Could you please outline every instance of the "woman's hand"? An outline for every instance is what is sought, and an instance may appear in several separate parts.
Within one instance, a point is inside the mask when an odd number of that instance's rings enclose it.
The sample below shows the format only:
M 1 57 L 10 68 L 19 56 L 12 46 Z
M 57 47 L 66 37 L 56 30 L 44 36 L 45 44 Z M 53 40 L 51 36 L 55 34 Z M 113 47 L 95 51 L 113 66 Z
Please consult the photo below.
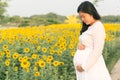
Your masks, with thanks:
M 79 72 L 83 72 L 85 70 L 80 66 L 82 65 L 77 65 L 76 67 Z
M 78 49 L 83 50 L 85 49 L 85 45 L 84 45 L 80 43 L 78 45 Z

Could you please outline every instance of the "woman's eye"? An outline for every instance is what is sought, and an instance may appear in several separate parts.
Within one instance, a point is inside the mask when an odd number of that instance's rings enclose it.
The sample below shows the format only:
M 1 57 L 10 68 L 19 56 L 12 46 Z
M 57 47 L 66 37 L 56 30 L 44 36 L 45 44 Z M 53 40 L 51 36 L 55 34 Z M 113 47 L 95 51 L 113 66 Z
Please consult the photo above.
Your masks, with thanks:
M 81 18 L 85 18 L 85 16 L 81 16 Z

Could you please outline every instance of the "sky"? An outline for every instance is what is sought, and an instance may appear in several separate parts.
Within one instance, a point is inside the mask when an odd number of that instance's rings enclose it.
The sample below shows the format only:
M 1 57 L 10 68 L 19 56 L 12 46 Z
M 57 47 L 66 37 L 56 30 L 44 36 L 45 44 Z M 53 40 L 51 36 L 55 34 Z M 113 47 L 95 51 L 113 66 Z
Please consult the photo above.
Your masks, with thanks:
M 28 17 L 34 15 L 46 14 L 50 12 L 56 13 L 57 14 L 66 16 L 73 15 L 78 15 L 77 10 L 77 8 L 81 2 L 86 1 L 84 0 L 12 0 L 8 1 L 8 6 L 6 14 L 7 15 L 11 16 L 18 15 L 22 17 Z M 102 0 L 96 4 L 98 5 L 96 6 L 95 6 L 101 16 L 106 15 L 120 15 L 120 0 Z M 92 2 L 92 0 L 87 0 L 90 1 Z

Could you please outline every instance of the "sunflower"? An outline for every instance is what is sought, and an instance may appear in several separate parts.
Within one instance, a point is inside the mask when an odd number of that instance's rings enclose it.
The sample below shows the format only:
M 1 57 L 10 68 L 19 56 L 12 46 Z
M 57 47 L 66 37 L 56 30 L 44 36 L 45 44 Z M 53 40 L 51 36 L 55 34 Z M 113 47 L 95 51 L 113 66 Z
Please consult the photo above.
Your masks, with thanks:
M 16 51 L 13 55 L 13 59 L 17 59 L 19 56 L 19 55 Z
M 47 48 L 43 47 L 45 48 L 42 48 L 42 52 L 46 53 L 47 52 Z
M 24 56 L 23 59 L 23 61 L 26 61 L 30 58 L 28 56 Z
M 64 62 L 61 62 L 58 64 L 63 65 L 64 65 Z
M 75 52 L 71 52 L 71 56 L 74 56 L 75 54 Z
M 9 58 L 11 57 L 11 54 L 10 53 L 6 53 L 6 57 Z
M 19 62 L 22 62 L 23 60 L 22 56 L 21 58 L 20 56 L 18 59 Z
M 51 41 L 49 37 L 47 40 L 49 43 Z
M 69 49 L 73 49 L 74 48 L 73 44 L 70 44 L 69 47 Z
M 47 63 L 51 63 L 52 60 L 48 58 L 47 59 Z
M 36 49 L 36 50 L 40 50 L 41 46 L 37 46 Z
M 42 39 L 45 39 L 47 37 L 44 35 L 43 34 Z
M 44 55 L 42 56 L 43 60 L 46 60 L 48 58 L 46 57 L 48 56 Z
M 35 77 L 40 76 L 40 72 L 36 71 L 38 72 L 35 72 L 34 76 L 37 76 Z
M 6 49 L 8 50 L 5 50 L 6 55 L 7 54 L 10 54 L 10 50 Z
M 5 61 L 5 65 L 8 66 L 10 65 L 10 60 L 9 59 Z
M 35 65 L 34 70 L 35 71 L 39 70 L 38 69 Z
M 24 52 L 27 53 L 31 50 L 28 48 L 24 48 Z
M 56 68 L 59 64 L 59 62 L 58 61 L 54 61 L 53 64 Z
M 28 61 L 22 61 L 21 63 L 21 67 L 26 69 L 26 68 L 30 67 L 30 62 Z
M 62 51 L 57 51 L 57 54 L 60 55 L 62 54 Z
M 50 50 L 50 54 L 54 54 L 55 51 L 54 50 Z
M 8 45 L 3 45 L 3 50 L 4 50 L 8 49 Z
M 61 44 L 60 47 L 60 49 L 63 49 L 65 46 Z
M 37 58 L 37 54 L 32 54 L 32 58 L 35 59 Z
M 53 56 L 48 56 L 48 59 L 53 60 Z
M 39 61 L 39 65 L 41 68 L 45 67 L 45 62 L 42 60 Z
M 24 68 L 24 69 L 26 72 L 30 72 L 30 69 L 28 68 Z
M 14 68 L 15 71 L 18 71 L 18 67 L 16 65 Z
M 60 45 L 60 43 L 55 44 L 57 45 L 58 48 Z
M 4 52 L 0 51 L 0 57 L 2 57 L 6 54 Z
M 39 62 L 35 62 L 35 66 L 39 66 Z

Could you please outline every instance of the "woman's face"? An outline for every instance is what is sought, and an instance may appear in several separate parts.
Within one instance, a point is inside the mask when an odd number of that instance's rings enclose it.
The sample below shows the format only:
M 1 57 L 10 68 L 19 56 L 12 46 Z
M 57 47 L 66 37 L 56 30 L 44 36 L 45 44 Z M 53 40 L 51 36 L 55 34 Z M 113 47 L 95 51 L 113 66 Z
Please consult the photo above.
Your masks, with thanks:
M 93 16 L 87 13 L 81 12 L 79 12 L 79 14 L 81 18 L 81 19 L 85 24 L 90 25 L 92 24 L 94 19 Z

